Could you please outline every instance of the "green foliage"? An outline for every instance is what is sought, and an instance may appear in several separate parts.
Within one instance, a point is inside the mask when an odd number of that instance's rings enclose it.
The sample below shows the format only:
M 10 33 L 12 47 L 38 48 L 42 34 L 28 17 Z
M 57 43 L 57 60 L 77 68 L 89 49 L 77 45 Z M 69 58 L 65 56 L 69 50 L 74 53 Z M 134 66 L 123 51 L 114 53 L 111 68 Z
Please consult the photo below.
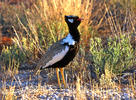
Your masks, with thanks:
M 42 46 L 42 49 L 47 49 L 48 47 L 49 46 L 54 42 L 61 39 L 63 37 L 64 37 L 65 32 L 66 28 L 62 23 L 58 21 L 56 21 L 52 22 L 52 23 L 48 25 L 47 23 L 47 25 L 44 23 L 36 25 L 37 33 L 37 34 L 38 35 L 34 34 L 36 38 L 37 37 L 39 41 L 38 41 L 41 48 Z
M 36 42 L 37 41 L 35 41 L 31 38 L 22 36 L 21 38 L 16 38 L 12 39 L 14 42 L 15 43 L 11 46 L 4 46 L 1 53 L 0 60 L 1 61 L 5 64 L 5 65 L 10 67 L 9 64 L 10 66 L 11 62 L 15 61 L 19 64 L 24 64 L 22 63 L 29 62 L 27 61 L 33 59 L 35 55 L 34 56 L 35 52 L 36 44 L 35 46 Z
M 45 42 L 46 38 L 46 35 L 44 34 L 45 30 L 43 30 L 47 28 L 42 28 L 45 26 L 38 25 L 37 32 L 38 30 L 37 34 L 38 32 L 38 38 L 40 39 L 39 43 L 41 46 L 42 44 L 44 49 L 44 45 L 45 43 L 46 45 L 46 40 Z
M 94 40 L 92 37 L 91 39 L 90 43 L 91 42 L 90 46 L 91 44 L 90 49 L 91 57 L 91 61 L 94 62 L 95 71 L 98 77 L 100 73 L 103 69 L 104 71 L 105 61 L 105 55 L 104 57 L 105 54 L 104 49 L 102 45 L 102 40 L 99 38 L 95 37 Z
M 96 38 L 91 38 L 90 50 L 91 56 L 90 58 L 93 63 L 94 68 L 95 66 L 95 70 L 97 74 L 97 76 L 101 73 L 99 72 L 104 72 L 105 70 L 105 65 L 108 64 L 108 69 L 112 71 L 113 73 L 118 74 L 132 66 L 134 63 L 134 51 L 130 43 L 130 37 L 124 34 L 120 34 L 122 35 L 116 36 L 113 38 L 110 37 L 106 40 L 106 44 L 103 45 L 102 43 L 103 43 L 101 38 L 95 37 Z
M 18 63 L 24 63 L 25 62 L 27 58 L 24 52 L 22 51 L 21 50 L 17 45 L 15 45 L 8 47 L 4 47 L 1 54 L 0 59 L 0 61 L 2 61 L 6 64 L 4 65 L 9 65 L 10 63 L 11 61 L 12 63 L 12 60 L 18 61 Z
M 39 24 L 35 27 L 37 27 L 37 34 L 38 32 L 37 36 L 35 35 L 39 40 L 40 41 L 38 41 L 40 46 L 44 49 L 47 49 L 49 45 L 51 45 L 54 40 L 53 39 L 51 35 L 52 34 L 48 34 L 50 33 L 48 28 L 46 27 L 44 23 L 41 25 Z

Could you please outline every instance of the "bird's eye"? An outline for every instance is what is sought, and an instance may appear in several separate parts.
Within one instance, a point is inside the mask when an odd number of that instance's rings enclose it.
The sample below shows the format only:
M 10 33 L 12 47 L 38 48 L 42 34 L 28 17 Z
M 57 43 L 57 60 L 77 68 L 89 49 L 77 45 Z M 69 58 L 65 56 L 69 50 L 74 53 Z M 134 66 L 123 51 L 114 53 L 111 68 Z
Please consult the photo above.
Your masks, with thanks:
M 72 19 L 68 19 L 69 22 L 72 23 L 75 21 Z

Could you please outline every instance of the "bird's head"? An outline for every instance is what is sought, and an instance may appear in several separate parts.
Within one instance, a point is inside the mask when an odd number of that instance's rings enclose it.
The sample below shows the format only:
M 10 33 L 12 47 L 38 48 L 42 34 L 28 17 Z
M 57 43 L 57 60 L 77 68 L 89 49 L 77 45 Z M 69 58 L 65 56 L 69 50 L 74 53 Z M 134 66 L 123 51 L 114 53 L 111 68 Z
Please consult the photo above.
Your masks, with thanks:
M 77 16 L 69 15 L 71 16 L 65 16 L 65 20 L 68 25 L 69 26 L 78 27 L 78 26 L 81 22 L 82 19 Z

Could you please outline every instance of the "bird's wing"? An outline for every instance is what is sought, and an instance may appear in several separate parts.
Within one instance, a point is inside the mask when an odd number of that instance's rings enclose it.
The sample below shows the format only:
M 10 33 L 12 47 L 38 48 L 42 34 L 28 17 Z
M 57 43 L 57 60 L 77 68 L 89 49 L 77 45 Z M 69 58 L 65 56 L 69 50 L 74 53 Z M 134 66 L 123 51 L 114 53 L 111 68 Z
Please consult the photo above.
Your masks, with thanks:
M 42 68 L 46 68 L 46 67 L 50 66 L 59 61 L 65 56 L 69 49 L 69 47 L 60 43 L 62 41 L 57 41 L 59 42 L 54 43 L 43 56 L 39 61 L 37 65 L 37 66 L 39 70 L 42 66 Z

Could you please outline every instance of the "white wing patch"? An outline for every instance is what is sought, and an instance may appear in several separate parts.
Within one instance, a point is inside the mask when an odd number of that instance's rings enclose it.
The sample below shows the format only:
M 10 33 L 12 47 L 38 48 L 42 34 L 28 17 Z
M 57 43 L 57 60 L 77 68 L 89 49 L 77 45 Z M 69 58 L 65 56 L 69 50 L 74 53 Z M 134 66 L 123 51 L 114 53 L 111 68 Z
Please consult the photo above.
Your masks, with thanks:
M 46 65 L 42 67 L 45 68 L 49 66 L 54 64 L 55 63 L 59 61 L 65 56 L 69 49 L 69 47 L 67 45 L 64 50 L 61 51 L 61 52 L 57 54 L 47 63 L 46 64 Z
M 72 23 L 75 21 L 72 19 L 68 19 L 69 22 Z
M 75 43 L 75 42 L 70 33 L 69 33 L 65 39 L 64 37 L 62 44 L 67 43 L 70 45 L 74 45 Z

